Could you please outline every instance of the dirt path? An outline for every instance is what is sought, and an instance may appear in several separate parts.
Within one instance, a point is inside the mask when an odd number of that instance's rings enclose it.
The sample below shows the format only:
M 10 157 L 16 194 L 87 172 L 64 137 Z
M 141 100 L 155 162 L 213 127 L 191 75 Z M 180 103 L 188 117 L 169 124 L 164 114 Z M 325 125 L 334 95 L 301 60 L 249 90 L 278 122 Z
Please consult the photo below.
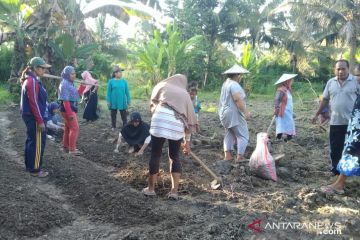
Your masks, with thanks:
M 297 141 L 290 145 L 286 160 L 278 166 L 279 182 L 274 183 L 260 179 L 250 175 L 247 166 L 232 165 L 224 172 L 215 164 L 221 157 L 221 146 L 222 130 L 213 114 L 203 114 L 202 134 L 205 138 L 196 137 L 193 151 L 224 178 L 224 186 L 222 190 L 214 191 L 209 188 L 210 177 L 188 157 L 183 158 L 183 175 L 181 185 L 181 200 L 176 202 L 167 200 L 165 196 L 170 187 L 166 160 L 161 163 L 162 172 L 157 186 L 158 198 L 146 198 L 138 191 L 146 185 L 148 155 L 138 158 L 128 155 L 124 145 L 118 155 L 113 153 L 113 142 L 117 134 L 110 131 L 107 117 L 90 124 L 82 124 L 79 148 L 87 153 L 82 157 L 72 157 L 59 151 L 59 143 L 48 141 L 45 153 L 45 166 L 50 172 L 50 177 L 44 180 L 31 177 L 24 171 L 23 160 L 24 133 L 25 128 L 21 118 L 9 116 L 18 116 L 18 107 L 14 106 L 0 111 L 0 239 L 171 239 L 300 239 L 339 239 L 360 238 L 360 221 L 359 210 L 360 206 L 358 182 L 352 182 L 346 190 L 346 196 L 327 196 L 315 190 L 318 185 L 329 181 L 325 174 L 323 157 L 327 149 L 319 151 L 313 146 L 326 144 L 320 135 L 316 135 L 305 132 L 298 135 Z M 341 224 L 342 233 L 338 235 L 321 235 L 315 229 L 269 229 L 265 223 L 298 222 L 302 223 L 319 222 L 325 224 L 336 223 Z M 268 120 L 265 113 L 258 115 L 258 120 L 250 123 L 250 130 L 252 134 L 262 129 Z M 247 226 L 256 219 L 260 219 L 262 232 L 258 233 Z M 135 107 L 145 112 L 145 104 Z M 249 154 L 254 147 L 254 142 L 250 142 Z M 274 149 L 281 148 L 280 143 L 274 143 Z

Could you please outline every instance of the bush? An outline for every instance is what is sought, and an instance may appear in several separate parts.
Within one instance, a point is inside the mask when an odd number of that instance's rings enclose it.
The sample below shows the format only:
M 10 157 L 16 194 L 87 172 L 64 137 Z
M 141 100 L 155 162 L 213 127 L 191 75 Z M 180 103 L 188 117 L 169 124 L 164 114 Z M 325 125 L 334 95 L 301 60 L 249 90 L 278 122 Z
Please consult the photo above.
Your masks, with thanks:
M 13 99 L 12 98 L 12 97 L 6 85 L 2 84 L 0 86 L 0 104 L 2 105 L 11 103 Z
M 4 83 L 7 82 L 7 81 L 10 76 L 11 69 L 10 65 L 12 58 L 14 54 L 13 48 L 13 44 L 3 43 L 5 44 L 0 45 L 0 62 L 4 64 L 0 64 L 0 82 Z

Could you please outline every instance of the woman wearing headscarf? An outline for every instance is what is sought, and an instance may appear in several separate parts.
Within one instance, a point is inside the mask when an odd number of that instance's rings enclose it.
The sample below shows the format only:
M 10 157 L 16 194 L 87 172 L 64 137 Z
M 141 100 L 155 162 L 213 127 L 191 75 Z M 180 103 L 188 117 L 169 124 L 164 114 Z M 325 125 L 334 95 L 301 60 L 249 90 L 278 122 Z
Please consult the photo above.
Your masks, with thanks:
M 284 136 L 284 141 L 291 140 L 295 133 L 295 125 L 293 117 L 293 103 L 291 91 L 292 79 L 298 75 L 296 74 L 283 74 L 277 81 L 274 85 L 277 85 L 277 89 L 275 97 L 275 101 L 274 114 L 276 117 L 276 135 L 279 140 Z
M 30 60 L 28 65 L 22 73 L 21 82 L 22 82 L 21 95 L 20 110 L 27 129 L 27 137 L 25 145 L 25 162 L 26 170 L 30 172 L 31 176 L 42 178 L 48 176 L 48 172 L 42 170 L 43 156 L 46 140 L 46 128 L 45 123 L 46 119 L 47 93 L 45 88 L 39 78 L 44 75 L 46 69 L 50 67 L 41 57 L 35 57 Z
M 123 141 L 127 142 L 130 146 L 129 153 L 132 153 L 136 151 L 135 156 L 142 155 L 144 151 L 149 144 L 151 140 L 151 139 L 149 131 L 150 127 L 147 123 L 143 122 L 140 113 L 136 112 L 132 112 L 130 116 L 130 122 L 125 125 L 122 129 L 119 135 L 116 147 L 114 151 L 115 152 L 119 152 L 118 149 L 122 141 Z
M 249 139 L 249 134 L 246 119 L 250 118 L 250 113 L 247 108 L 245 100 L 246 96 L 245 92 L 239 84 L 242 78 L 243 74 L 250 72 L 236 64 L 235 65 L 223 73 L 228 77 L 222 86 L 219 104 L 219 116 L 221 123 L 225 129 L 224 146 L 224 153 L 225 155 L 224 160 L 232 160 L 232 152 L 235 142 L 237 146 L 237 161 L 243 161 L 244 155 Z
M 156 195 L 155 190 L 155 185 L 159 171 L 159 164 L 164 142 L 168 139 L 168 152 L 172 186 L 170 191 L 167 197 L 174 199 L 178 199 L 178 190 L 181 171 L 181 166 L 179 154 L 182 141 L 184 140 L 183 150 L 187 154 L 190 150 L 190 143 L 191 133 L 198 131 L 198 124 L 191 99 L 187 91 L 187 79 L 185 75 L 177 74 L 158 83 L 154 88 L 152 92 L 150 109 L 152 114 L 150 130 L 151 138 L 151 157 L 149 163 L 149 171 L 148 186 L 142 190 L 143 194 L 150 196 Z
M 115 65 L 112 75 L 112 79 L 108 80 L 107 95 L 107 101 L 109 109 L 111 112 L 111 118 L 112 130 L 114 131 L 116 127 L 116 121 L 117 111 L 119 111 L 123 122 L 124 127 L 127 122 L 127 110 L 130 104 L 131 100 L 130 92 L 129 91 L 128 84 L 125 78 L 122 78 L 122 71 L 125 70 Z
M 63 116 L 65 124 L 64 130 L 63 141 L 63 148 L 65 152 L 68 152 L 73 155 L 80 155 L 83 153 L 77 149 L 76 145 L 79 133 L 79 127 L 77 115 L 79 96 L 78 92 L 74 84 L 74 82 L 76 75 L 74 67 L 70 66 L 66 66 L 63 70 L 61 76 L 62 80 L 59 86 L 58 96 L 58 100 L 61 102 L 60 107 L 61 115 Z
M 98 85 L 98 81 L 93 78 L 92 77 L 89 71 L 84 71 L 81 75 L 85 82 L 86 86 L 83 92 L 83 95 L 86 100 L 85 103 L 86 103 L 83 115 L 83 118 L 87 120 L 88 121 L 93 121 L 97 120 L 99 116 L 97 114 L 98 97 L 97 93 Z
M 59 110 L 60 105 L 56 102 L 52 102 L 47 105 L 47 123 L 46 123 L 48 138 L 52 140 L 54 140 L 53 136 L 58 134 L 60 130 L 63 130 L 63 124 L 59 121 L 59 117 L 57 113 Z

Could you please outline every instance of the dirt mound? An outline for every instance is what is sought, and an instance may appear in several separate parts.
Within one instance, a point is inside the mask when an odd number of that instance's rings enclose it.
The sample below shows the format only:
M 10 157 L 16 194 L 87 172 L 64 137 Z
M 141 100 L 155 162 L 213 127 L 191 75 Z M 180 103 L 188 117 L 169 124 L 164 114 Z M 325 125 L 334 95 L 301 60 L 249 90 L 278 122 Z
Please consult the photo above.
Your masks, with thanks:
M 25 132 L 25 128 L 21 118 L 16 118 L 10 123 L 7 118 L 18 114 L 17 106 L 1 112 L 0 165 L 0 239 L 18 239 L 30 237 L 41 239 L 300 239 L 346 239 L 359 236 L 360 217 L 358 212 L 360 207 L 358 182 L 348 182 L 345 196 L 328 196 L 318 191 L 318 187 L 331 181 L 327 173 L 328 163 L 325 159 L 327 155 L 326 135 L 310 127 L 304 119 L 297 120 L 298 134 L 294 141 L 286 144 L 272 139 L 272 153 L 286 151 L 286 157 L 280 160 L 276 170 L 280 179 L 277 183 L 261 179 L 251 175 L 247 164 L 218 164 L 222 157 L 222 143 L 223 131 L 215 113 L 202 113 L 199 120 L 203 123 L 201 135 L 194 135 L 193 152 L 221 177 L 224 183 L 221 190 L 211 190 L 210 185 L 212 177 L 207 174 L 197 162 L 187 156 L 182 156 L 183 170 L 180 192 L 181 199 L 177 201 L 168 200 L 165 195 L 170 189 L 170 179 L 168 171 L 167 152 L 164 148 L 159 179 L 156 188 L 158 197 L 152 198 L 143 196 L 140 192 L 147 182 L 149 151 L 139 158 L 127 153 L 127 146 L 122 146 L 117 154 L 113 152 L 118 132 L 111 132 L 109 116 L 105 116 L 94 123 L 81 122 L 78 148 L 86 153 L 81 157 L 74 157 L 60 151 L 58 142 L 48 141 L 45 152 L 45 166 L 50 172 L 49 178 L 45 180 L 30 177 L 25 171 L 22 163 Z M 329 226 L 336 223 L 341 225 L 341 234 L 319 234 L 318 229 L 289 227 L 280 229 L 279 223 L 291 223 L 306 224 L 316 222 Z M 263 112 L 249 122 L 251 136 L 260 131 L 269 123 L 266 107 L 268 103 L 252 103 Z M 146 103 L 138 103 L 132 106 L 142 113 L 145 121 L 149 120 Z M 251 138 L 247 153 L 248 157 L 256 145 L 255 139 Z M 299 114 L 305 115 L 310 111 L 304 108 Z

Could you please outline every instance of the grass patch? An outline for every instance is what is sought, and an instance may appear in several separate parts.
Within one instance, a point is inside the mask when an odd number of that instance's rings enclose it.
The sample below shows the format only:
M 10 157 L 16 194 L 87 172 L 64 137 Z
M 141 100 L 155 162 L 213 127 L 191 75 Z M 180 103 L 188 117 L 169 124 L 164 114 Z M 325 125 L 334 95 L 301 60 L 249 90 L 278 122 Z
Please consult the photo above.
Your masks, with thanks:
M 0 104 L 3 105 L 8 104 L 12 102 L 12 97 L 10 93 L 6 87 L 5 85 L 0 85 Z

